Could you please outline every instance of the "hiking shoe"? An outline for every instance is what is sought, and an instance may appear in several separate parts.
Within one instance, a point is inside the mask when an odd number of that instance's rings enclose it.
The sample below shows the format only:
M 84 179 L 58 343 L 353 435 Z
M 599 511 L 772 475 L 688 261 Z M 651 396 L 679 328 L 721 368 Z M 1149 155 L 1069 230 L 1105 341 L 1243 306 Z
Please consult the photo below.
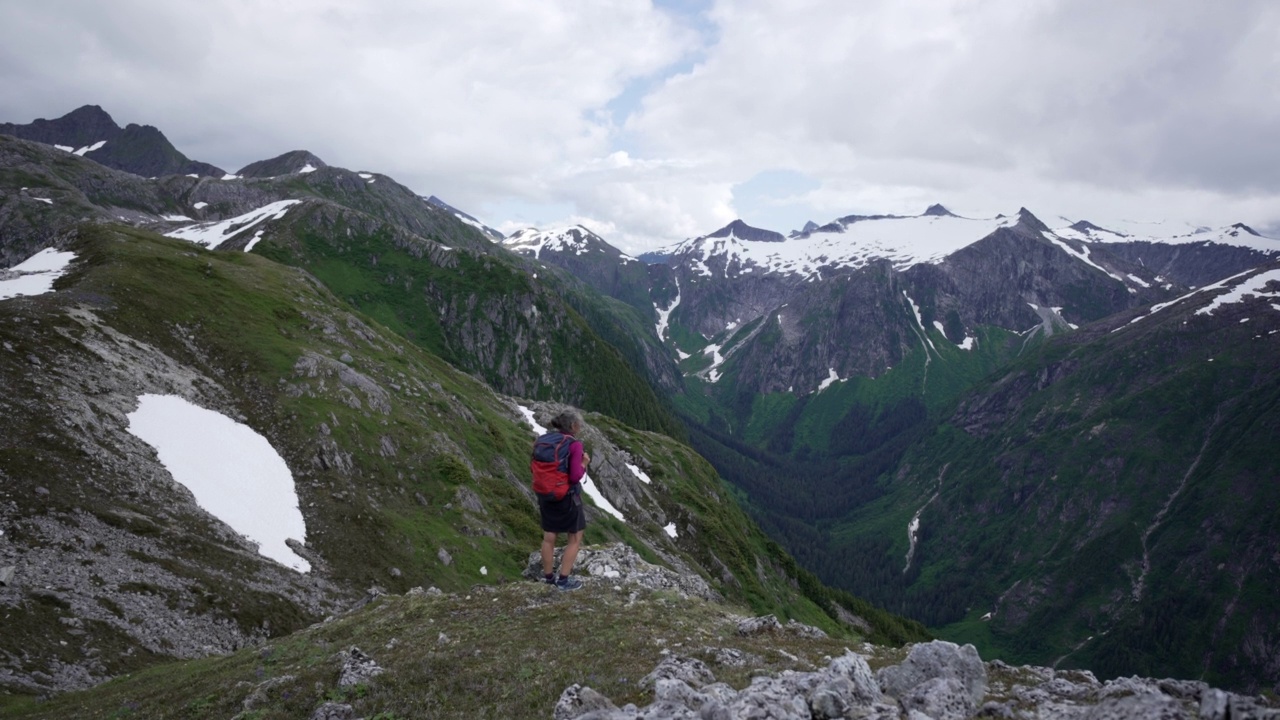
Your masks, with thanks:
M 559 590 L 564 591 L 576 590 L 582 587 L 582 582 L 574 576 L 559 578 L 555 583 L 555 585 Z

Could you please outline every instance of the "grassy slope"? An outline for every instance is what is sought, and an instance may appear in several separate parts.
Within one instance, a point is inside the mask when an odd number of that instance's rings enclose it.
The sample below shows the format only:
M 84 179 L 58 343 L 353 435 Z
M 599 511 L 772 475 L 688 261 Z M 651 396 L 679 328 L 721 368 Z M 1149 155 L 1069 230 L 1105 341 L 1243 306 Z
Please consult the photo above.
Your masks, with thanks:
M 479 587 L 450 596 L 396 596 L 381 598 L 362 610 L 231 656 L 161 666 L 86 692 L 65 695 L 45 703 L 11 703 L 7 718 L 226 718 L 245 710 L 244 701 L 261 686 L 257 701 L 245 716 L 261 720 L 306 717 L 325 700 L 351 703 L 358 716 L 386 720 L 428 717 L 546 718 L 563 689 L 574 682 L 590 686 L 620 704 L 652 702 L 652 687 L 638 683 L 669 651 L 705 659 L 721 681 L 744 688 L 753 674 L 825 665 L 823 658 L 843 654 L 847 639 L 809 639 L 782 632 L 744 638 L 735 633 L 736 609 L 698 600 L 685 600 L 664 592 L 616 590 L 608 583 L 591 585 L 568 595 L 531 582 Z M 371 682 L 344 689 L 337 687 L 342 651 L 357 645 L 386 671 Z M 717 665 L 705 648 L 731 648 L 754 655 L 755 661 L 738 668 Z M 891 654 L 874 665 L 901 659 Z

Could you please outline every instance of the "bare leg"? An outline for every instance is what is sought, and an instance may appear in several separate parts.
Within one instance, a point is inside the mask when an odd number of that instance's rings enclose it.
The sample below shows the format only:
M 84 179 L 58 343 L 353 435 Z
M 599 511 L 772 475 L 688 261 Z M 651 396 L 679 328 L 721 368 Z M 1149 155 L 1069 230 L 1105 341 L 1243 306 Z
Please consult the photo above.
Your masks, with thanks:
M 544 535 L 541 547 L 541 556 L 544 576 L 552 573 L 555 543 L 558 534 L 551 532 L 544 532 Z
M 576 559 L 579 550 L 583 535 L 583 531 L 574 532 L 569 534 L 569 539 L 564 551 L 559 574 L 566 577 L 570 575 Z

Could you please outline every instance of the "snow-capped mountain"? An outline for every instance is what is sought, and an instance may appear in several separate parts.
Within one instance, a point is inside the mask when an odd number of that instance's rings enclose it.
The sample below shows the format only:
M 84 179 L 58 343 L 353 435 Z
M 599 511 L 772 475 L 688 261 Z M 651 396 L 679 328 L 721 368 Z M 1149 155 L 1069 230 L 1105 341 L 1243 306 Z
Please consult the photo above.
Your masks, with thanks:
M 938 264 L 953 253 L 980 240 L 1000 228 L 1012 227 L 1031 213 L 1024 208 L 1014 215 L 982 219 L 963 218 L 936 204 L 918 216 L 845 216 L 820 227 L 813 223 L 806 230 L 793 233 L 785 240 L 761 237 L 765 232 L 738 221 L 710 234 L 682 242 L 665 252 L 708 276 L 714 264 L 726 277 L 749 273 L 777 273 L 812 280 L 840 270 L 861 268 L 875 261 L 888 260 L 899 272 L 921 263 Z M 1280 241 L 1266 238 L 1241 223 L 1217 229 L 1125 223 L 1125 231 L 1103 228 L 1083 220 L 1041 232 L 1052 242 L 1074 240 L 1086 243 L 1158 242 L 1173 245 L 1208 243 L 1252 249 L 1269 255 L 1280 253 Z M 1089 264 L 1087 250 L 1067 249 Z
M 570 253 L 578 257 L 590 253 L 599 253 L 623 263 L 639 263 L 637 259 L 626 254 L 606 242 L 603 238 L 581 225 L 576 225 L 571 227 L 543 230 L 529 228 L 517 231 L 504 239 L 501 244 L 513 251 L 540 260 L 543 252 L 562 254 Z

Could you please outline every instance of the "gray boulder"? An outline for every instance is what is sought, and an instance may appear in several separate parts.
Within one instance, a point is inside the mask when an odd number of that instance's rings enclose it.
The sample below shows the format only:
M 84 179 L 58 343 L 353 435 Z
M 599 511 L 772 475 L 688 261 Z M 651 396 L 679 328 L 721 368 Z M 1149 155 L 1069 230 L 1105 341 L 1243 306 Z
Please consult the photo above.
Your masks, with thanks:
M 640 685 L 644 687 L 655 685 L 662 680 L 679 680 L 694 688 L 700 688 L 716 681 L 714 675 L 702 660 L 673 655 L 664 658 L 654 670 L 640 680 Z
M 310 720 L 355 720 L 355 714 L 352 706 L 342 703 L 326 702 L 316 708 L 310 717 Z
M 881 669 L 876 677 L 881 689 L 888 695 L 899 698 L 904 697 L 920 684 L 936 678 L 957 680 L 963 685 L 975 708 L 981 703 L 986 693 L 987 685 L 987 670 L 973 645 L 960 646 L 946 641 L 934 641 L 913 646 L 903 663 Z
M 1123 697 L 1106 699 L 1089 709 L 1083 716 L 1083 720 L 1190 720 L 1190 716 L 1181 703 L 1171 697 L 1157 693 L 1145 693 Z
M 370 683 L 373 678 L 385 672 L 372 658 L 355 646 L 352 646 L 339 654 L 343 664 L 339 674 L 338 687 L 347 688 L 357 685 Z
M 899 699 L 904 709 L 908 711 L 917 711 L 934 720 L 963 720 L 973 714 L 977 707 L 966 686 L 959 680 L 953 677 L 935 677 L 916 685 Z
M 591 688 L 579 685 L 575 683 L 564 690 L 557 702 L 553 711 L 553 720 L 573 720 L 590 714 L 599 717 L 600 712 L 609 713 L 616 712 L 617 708 L 609 699 Z M 602 717 L 613 717 L 607 714 Z

